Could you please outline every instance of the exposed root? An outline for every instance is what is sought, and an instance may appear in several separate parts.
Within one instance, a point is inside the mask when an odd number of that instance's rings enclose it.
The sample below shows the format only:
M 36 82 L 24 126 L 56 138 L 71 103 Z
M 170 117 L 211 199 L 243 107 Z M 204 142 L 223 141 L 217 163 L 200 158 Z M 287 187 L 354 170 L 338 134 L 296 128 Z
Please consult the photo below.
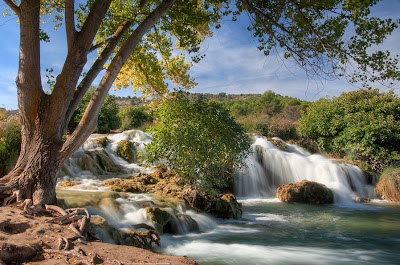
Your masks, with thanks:
M 68 251 L 70 249 L 70 245 L 69 240 L 63 237 L 61 237 L 60 236 L 59 241 L 57 249 L 60 250 Z
M 13 194 L 10 196 L 6 197 L 3 201 L 2 206 L 4 207 L 12 204 L 15 199 L 16 201 L 17 197 L 17 195 L 14 191 Z
M 52 211 L 57 212 L 63 216 L 67 215 L 67 212 L 62 209 L 62 208 L 55 205 L 45 205 L 45 209 L 48 211 Z

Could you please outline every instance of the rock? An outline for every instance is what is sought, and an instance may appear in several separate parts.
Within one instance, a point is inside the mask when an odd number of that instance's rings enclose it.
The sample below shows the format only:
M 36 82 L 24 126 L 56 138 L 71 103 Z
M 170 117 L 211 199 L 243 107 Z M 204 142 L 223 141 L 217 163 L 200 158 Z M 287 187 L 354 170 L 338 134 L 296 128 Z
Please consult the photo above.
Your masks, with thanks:
M 132 143 L 128 140 L 123 140 L 119 142 L 117 146 L 117 154 L 128 162 L 131 163 L 136 163 L 137 161 L 137 152 L 134 144 Z
M 172 232 L 171 223 L 172 217 L 168 212 L 156 207 L 146 207 L 145 209 L 148 220 L 152 222 L 154 224 L 156 231 L 160 234 Z
M 217 197 L 211 197 L 204 193 L 199 191 L 193 190 L 186 190 L 184 197 L 184 200 L 193 208 L 200 211 L 204 211 L 218 218 L 232 218 L 239 219 L 242 215 L 241 204 L 238 203 L 234 195 L 230 193 L 222 194 Z
M 123 231 L 116 228 L 108 224 L 108 222 L 102 217 L 97 215 L 93 215 L 90 220 L 90 225 L 89 229 L 90 233 L 101 239 L 102 242 L 112 243 L 112 244 L 133 246 L 141 248 L 152 248 L 153 244 L 159 244 L 159 238 L 155 231 L 151 230 L 145 231 L 137 231 L 132 229 L 128 229 Z
M 333 192 L 328 188 L 324 185 L 316 182 L 304 180 L 296 183 L 287 184 L 283 185 L 277 189 L 277 193 L 276 195 L 281 201 L 286 202 L 293 202 L 313 204 L 320 204 L 333 203 Z
M 178 214 L 177 217 L 183 228 L 184 231 L 185 229 L 185 232 L 195 232 L 199 231 L 199 227 L 198 224 L 191 216 L 183 214 Z M 180 232 L 176 222 L 173 221 L 172 226 L 173 224 L 174 233 L 178 233 Z
M 356 197 L 355 200 L 355 202 L 360 203 L 369 203 L 372 201 L 368 198 Z

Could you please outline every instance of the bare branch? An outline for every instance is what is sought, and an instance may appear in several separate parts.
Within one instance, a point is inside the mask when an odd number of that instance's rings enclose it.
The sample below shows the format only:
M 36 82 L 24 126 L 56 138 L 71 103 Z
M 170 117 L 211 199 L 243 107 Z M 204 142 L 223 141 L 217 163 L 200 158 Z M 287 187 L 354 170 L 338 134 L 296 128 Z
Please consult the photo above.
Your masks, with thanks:
M 19 6 L 18 6 L 13 2 L 10 0 L 4 0 L 5 3 L 19 16 L 20 16 L 20 10 Z
M 76 39 L 76 35 L 77 33 L 75 27 L 74 7 L 74 0 L 66 0 L 65 3 L 65 17 L 66 31 L 68 47 L 68 50 L 72 50 L 71 49 Z

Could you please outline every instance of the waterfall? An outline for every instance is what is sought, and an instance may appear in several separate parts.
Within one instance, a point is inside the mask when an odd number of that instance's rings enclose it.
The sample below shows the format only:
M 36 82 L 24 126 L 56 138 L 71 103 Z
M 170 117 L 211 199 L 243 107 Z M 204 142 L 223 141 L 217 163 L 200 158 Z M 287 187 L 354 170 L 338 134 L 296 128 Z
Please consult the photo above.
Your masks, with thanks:
M 373 187 L 366 184 L 366 179 L 361 169 L 353 165 L 326 158 L 318 154 L 311 154 L 299 147 L 294 145 L 288 144 L 278 138 L 274 138 L 274 141 L 284 148 L 279 148 L 270 141 L 262 137 L 255 137 L 255 141 L 252 146 L 253 151 L 246 161 L 247 168 L 239 173 L 235 181 L 235 192 L 237 196 L 246 198 L 275 197 L 276 189 L 283 184 L 298 182 L 304 179 L 321 183 L 325 185 L 333 191 L 335 196 L 335 201 L 340 203 L 352 201 L 356 197 L 365 197 L 369 198 L 374 197 Z

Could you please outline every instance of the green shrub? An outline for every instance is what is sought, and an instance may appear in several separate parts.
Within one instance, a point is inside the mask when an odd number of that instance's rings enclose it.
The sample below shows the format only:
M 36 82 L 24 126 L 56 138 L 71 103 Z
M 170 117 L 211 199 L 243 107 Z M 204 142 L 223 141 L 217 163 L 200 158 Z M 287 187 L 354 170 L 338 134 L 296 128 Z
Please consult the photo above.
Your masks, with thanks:
M 145 125 L 145 124 L 153 121 L 152 115 L 148 114 L 148 110 L 144 107 L 143 106 L 139 107 L 127 106 L 129 107 L 121 108 L 118 114 L 121 122 L 121 126 L 120 128 L 122 131 L 132 129 L 136 129 L 140 128 Z
M 379 160 L 386 164 L 390 164 L 400 160 L 399 148 L 400 144 L 400 98 L 391 91 L 387 93 L 375 89 L 373 90 L 360 90 L 342 94 L 341 96 L 331 99 L 321 99 L 310 105 L 306 112 L 299 121 L 298 133 L 301 137 L 310 139 L 316 142 L 320 150 L 332 153 L 338 153 L 344 156 L 349 156 L 366 161 L 369 160 Z
M 231 186 L 233 169 L 241 166 L 249 151 L 250 141 L 243 128 L 235 122 L 226 109 L 216 102 L 195 101 L 191 102 L 182 94 L 178 94 L 175 98 L 169 100 L 161 105 L 157 111 L 158 123 L 153 129 L 153 141 L 146 148 L 145 162 L 152 163 L 162 160 L 166 163 L 168 167 L 183 177 L 189 182 L 210 192 Z

